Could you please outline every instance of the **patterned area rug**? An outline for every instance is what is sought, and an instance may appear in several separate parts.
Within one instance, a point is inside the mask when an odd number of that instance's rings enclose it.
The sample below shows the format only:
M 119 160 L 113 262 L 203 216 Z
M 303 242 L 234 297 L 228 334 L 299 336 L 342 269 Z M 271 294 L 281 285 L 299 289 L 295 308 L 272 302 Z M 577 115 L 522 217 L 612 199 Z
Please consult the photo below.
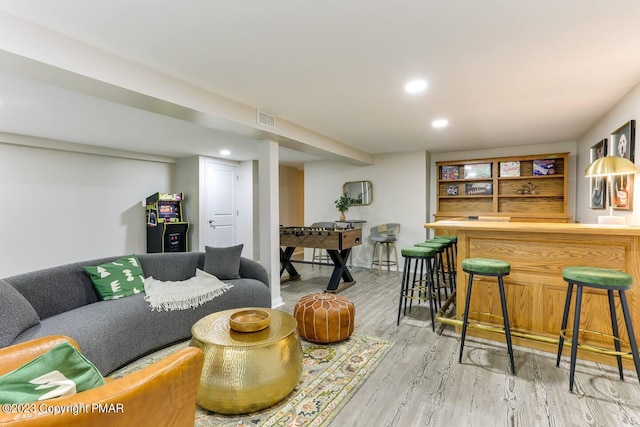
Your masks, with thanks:
M 260 412 L 239 416 L 225 416 L 216 414 L 199 407 L 197 408 L 195 426 L 200 427 L 218 426 L 222 427 L 261 426 L 320 426 L 327 425 L 362 384 L 392 346 L 390 342 L 354 333 L 349 339 L 342 342 L 323 345 L 310 343 L 303 340 L 304 364 L 300 380 L 293 392 L 279 404 Z M 111 374 L 110 377 L 120 377 L 154 362 L 179 348 L 187 346 L 189 342 L 184 342 L 155 353 Z

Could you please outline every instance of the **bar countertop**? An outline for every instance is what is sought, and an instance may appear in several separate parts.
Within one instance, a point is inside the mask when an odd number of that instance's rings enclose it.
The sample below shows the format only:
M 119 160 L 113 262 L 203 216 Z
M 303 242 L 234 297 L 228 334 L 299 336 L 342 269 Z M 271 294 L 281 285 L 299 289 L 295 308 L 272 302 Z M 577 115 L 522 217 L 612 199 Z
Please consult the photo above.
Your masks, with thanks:
M 529 222 L 513 222 L 497 221 L 481 219 L 480 220 L 462 218 L 458 220 L 443 220 L 424 224 L 424 228 L 435 229 L 482 230 L 488 231 L 495 230 L 515 232 L 548 233 L 579 234 L 616 235 L 640 235 L 640 226 L 628 225 L 591 224 L 573 223 L 551 223 Z

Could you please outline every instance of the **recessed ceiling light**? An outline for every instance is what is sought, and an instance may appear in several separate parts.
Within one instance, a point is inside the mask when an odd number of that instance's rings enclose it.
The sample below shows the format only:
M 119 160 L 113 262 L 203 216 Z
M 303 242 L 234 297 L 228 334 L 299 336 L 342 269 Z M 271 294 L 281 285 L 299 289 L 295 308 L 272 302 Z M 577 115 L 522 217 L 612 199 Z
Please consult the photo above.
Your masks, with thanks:
M 417 80 L 412 80 L 408 82 L 405 84 L 405 88 L 406 92 L 413 94 L 423 92 L 427 87 L 427 83 L 425 80 L 419 79 L 415 79 Z
M 437 128 L 443 128 L 448 126 L 448 120 L 446 119 L 437 119 L 432 122 L 432 127 Z
M 225 149 L 221 149 L 223 150 L 220 150 L 220 154 L 224 156 L 227 156 L 231 154 L 230 150 Z

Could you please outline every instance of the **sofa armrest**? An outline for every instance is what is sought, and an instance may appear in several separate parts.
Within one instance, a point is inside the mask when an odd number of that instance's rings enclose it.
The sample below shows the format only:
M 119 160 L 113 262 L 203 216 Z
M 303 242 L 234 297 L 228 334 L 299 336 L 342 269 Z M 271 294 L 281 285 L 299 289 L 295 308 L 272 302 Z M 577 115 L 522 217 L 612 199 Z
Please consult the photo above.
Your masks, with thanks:
M 270 283 L 268 274 L 265 268 L 259 263 L 253 260 L 247 258 L 241 257 L 240 262 L 240 276 L 243 278 L 249 278 L 258 280 L 262 282 L 269 288 L 269 283 Z
M 177 351 L 156 362 L 121 378 L 111 380 L 102 386 L 70 396 L 35 403 L 36 413 L 0 413 L 0 426 L 46 426 L 51 427 L 82 426 L 103 427 L 119 425 L 130 426 L 157 426 L 193 427 L 195 421 L 196 399 L 204 358 L 202 350 L 191 346 Z M 68 412 L 54 414 L 49 408 L 59 408 Z
M 57 345 L 66 341 L 70 343 L 74 346 L 79 349 L 77 342 L 69 337 L 58 335 L 53 336 L 48 336 L 35 339 L 26 342 L 13 345 L 8 347 L 0 348 L 0 375 L 3 375 L 18 368 L 37 357 L 45 353 Z

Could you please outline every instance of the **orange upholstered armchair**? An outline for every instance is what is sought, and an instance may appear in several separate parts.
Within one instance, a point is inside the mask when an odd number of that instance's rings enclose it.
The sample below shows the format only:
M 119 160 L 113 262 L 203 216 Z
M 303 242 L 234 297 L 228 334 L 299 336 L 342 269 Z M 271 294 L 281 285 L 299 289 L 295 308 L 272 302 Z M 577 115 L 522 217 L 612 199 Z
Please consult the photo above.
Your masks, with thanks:
M 13 412 L 5 406 L 0 411 L 0 426 L 90 426 L 94 427 L 111 426 L 186 426 L 193 427 L 195 420 L 197 390 L 203 365 L 203 354 L 201 349 L 189 347 L 180 350 L 152 364 L 119 379 L 107 379 L 105 385 L 70 396 L 41 401 L 26 409 L 42 407 L 48 411 L 58 408 L 69 411 L 61 415 L 51 412 L 25 411 Z M 76 342 L 71 338 L 62 336 L 50 336 L 0 349 L 0 376 L 19 367 L 65 340 L 79 348 Z M 18 405 L 23 408 L 29 405 Z

